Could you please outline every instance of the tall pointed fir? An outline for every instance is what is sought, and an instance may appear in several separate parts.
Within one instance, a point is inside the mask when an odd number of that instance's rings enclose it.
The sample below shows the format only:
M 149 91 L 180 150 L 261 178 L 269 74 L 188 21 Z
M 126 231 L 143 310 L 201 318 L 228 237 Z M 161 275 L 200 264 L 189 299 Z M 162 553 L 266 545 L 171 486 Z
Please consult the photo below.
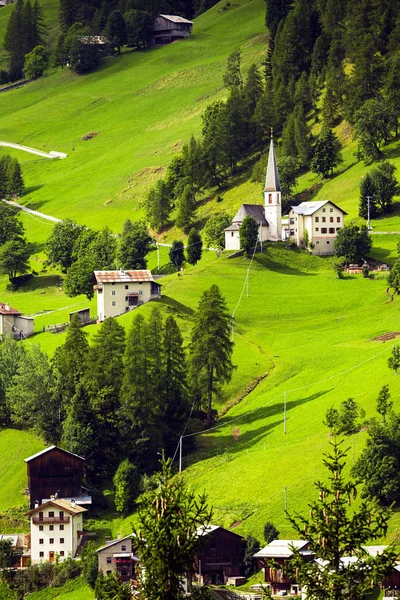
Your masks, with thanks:
M 193 384 L 196 392 L 200 389 L 207 415 L 206 422 L 207 427 L 211 427 L 213 404 L 213 400 L 221 385 L 230 381 L 234 367 L 232 361 L 233 343 L 230 339 L 231 329 L 231 317 L 228 312 L 226 302 L 217 286 L 213 284 L 210 289 L 205 291 L 200 299 L 191 338 L 191 367 Z
M 202 239 L 200 235 L 196 230 L 197 229 L 192 228 L 189 233 L 186 250 L 186 259 L 189 264 L 194 265 L 201 259 L 202 253 L 203 244 Z
M 8 54 L 9 58 L 9 75 L 12 82 L 22 77 L 23 73 L 24 59 L 26 47 L 24 39 L 23 0 L 17 0 L 13 8 L 7 24 L 4 41 L 4 48 Z

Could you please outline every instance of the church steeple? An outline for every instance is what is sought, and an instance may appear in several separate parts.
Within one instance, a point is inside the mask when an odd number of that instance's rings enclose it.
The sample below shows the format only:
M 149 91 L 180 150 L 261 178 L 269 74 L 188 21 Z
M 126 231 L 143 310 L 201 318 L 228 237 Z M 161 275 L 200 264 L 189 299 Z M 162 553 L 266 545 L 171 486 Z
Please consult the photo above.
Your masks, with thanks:
M 268 223 L 268 239 L 272 241 L 281 241 L 282 237 L 282 221 L 281 198 L 281 190 L 273 143 L 272 130 L 271 128 L 271 138 L 265 184 L 264 192 L 265 212 L 265 217 Z
M 280 183 L 279 178 L 275 155 L 274 148 L 272 130 L 271 128 L 271 137 L 266 177 L 265 187 L 264 191 L 281 191 Z

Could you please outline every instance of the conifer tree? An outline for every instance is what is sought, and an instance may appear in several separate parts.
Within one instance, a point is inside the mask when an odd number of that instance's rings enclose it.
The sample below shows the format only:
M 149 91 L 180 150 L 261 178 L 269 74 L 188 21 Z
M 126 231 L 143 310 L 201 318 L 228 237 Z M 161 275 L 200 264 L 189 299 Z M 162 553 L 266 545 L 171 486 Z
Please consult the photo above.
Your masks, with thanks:
M 38 0 L 34 0 L 32 9 L 33 19 L 33 48 L 39 45 L 43 44 L 46 33 L 46 26 L 43 9 Z
M 222 383 L 229 382 L 234 368 L 232 361 L 233 344 L 230 339 L 231 323 L 231 317 L 228 312 L 226 302 L 217 286 L 213 285 L 203 293 L 200 299 L 191 338 L 191 368 L 194 381 L 201 386 L 207 410 L 207 427 L 211 427 L 213 399 L 218 388 Z
M 149 252 L 154 248 L 154 242 L 148 231 L 145 221 L 137 221 L 133 224 L 130 220 L 126 220 L 123 226 L 123 230 L 121 234 L 118 252 L 118 263 L 121 269 L 145 269 L 147 264 L 146 257 Z
M 239 233 L 240 237 L 240 244 L 241 248 L 245 250 L 247 257 L 251 256 L 254 252 L 257 245 L 258 238 L 259 234 L 259 225 L 253 217 L 247 215 L 243 220 L 242 224 L 241 224 Z
M 159 231 L 166 226 L 169 220 L 172 204 L 168 188 L 163 180 L 159 180 L 153 188 L 148 193 L 145 203 L 145 209 L 147 218 L 152 229 Z
M 180 228 L 186 233 L 190 230 L 192 226 L 195 219 L 196 205 L 195 194 L 192 186 L 189 184 L 185 186 L 185 187 L 182 193 L 177 200 L 176 204 L 177 208 L 176 225 Z
M 202 134 L 203 138 L 204 174 L 205 184 L 209 186 L 216 186 L 220 187 L 226 177 L 225 169 L 226 157 L 224 146 L 225 135 L 224 131 L 225 127 L 225 105 L 222 101 L 217 101 L 208 106 L 202 116 L 203 126 Z
M 244 93 L 245 101 L 247 106 L 249 117 L 251 117 L 255 110 L 256 106 L 264 91 L 263 86 L 262 78 L 257 66 L 254 62 L 249 69 L 244 87 Z
M 328 600 L 341 600 L 345 596 L 350 600 L 364 600 L 392 568 L 396 560 L 396 552 L 390 547 L 375 556 L 369 555 L 363 546 L 373 539 L 386 535 L 389 517 L 389 512 L 363 499 L 356 509 L 351 509 L 351 504 L 357 495 L 357 486 L 351 481 L 346 481 L 344 475 L 345 459 L 348 453 L 340 448 L 341 442 L 331 442 L 332 449 L 330 453 L 325 455 L 324 464 L 329 473 L 328 482 L 316 481 L 315 486 L 318 491 L 318 499 L 310 504 L 310 517 L 288 515 L 289 520 L 299 536 L 310 540 L 317 561 L 308 561 L 298 550 L 294 550 L 291 562 L 291 570 L 296 572 L 296 580 L 307 589 L 307 597 L 313 600 L 324 598 Z M 341 558 L 345 556 L 355 557 L 355 561 L 344 566 Z
M 24 62 L 24 58 L 27 48 L 24 39 L 24 31 L 23 0 L 17 0 L 14 6 L 7 24 L 4 40 L 4 48 L 9 56 L 9 76 L 12 81 L 16 80 L 22 77 L 22 71 Z
M 24 184 L 20 164 L 16 158 L 11 158 L 8 164 L 7 171 L 7 197 L 17 197 L 21 195 L 24 189 Z
M 227 60 L 227 64 L 225 74 L 224 72 L 223 80 L 225 87 L 229 89 L 236 88 L 240 89 L 243 84 L 241 72 L 241 52 L 239 48 L 237 48 L 230 54 Z
M 189 264 L 194 265 L 201 259 L 203 243 L 200 234 L 195 230 L 197 229 L 192 228 L 189 233 L 187 243 L 186 254 L 187 258 L 186 259 Z
M 386 422 L 386 415 L 391 409 L 393 405 L 393 400 L 390 399 L 391 396 L 388 385 L 383 385 L 378 395 L 377 402 L 377 411 L 382 417 L 384 425 Z
M 106 37 L 108 38 L 112 46 L 117 48 L 118 55 L 120 54 L 121 46 L 125 45 L 127 41 L 126 24 L 124 19 L 122 15 L 119 10 L 114 10 L 108 18 L 106 27 L 105 32 Z
M 342 161 L 340 154 L 340 143 L 331 129 L 323 128 L 315 143 L 313 150 L 313 154 L 310 167 L 312 171 L 324 177 L 326 177 L 333 172 L 334 168 Z
M 77 22 L 78 16 L 79 7 L 80 3 L 79 0 L 60 0 L 60 4 L 59 15 L 62 32 L 66 33 L 73 24 Z
M 183 264 L 185 259 L 184 254 L 184 245 L 182 241 L 178 240 L 173 240 L 171 248 L 169 252 L 169 257 L 171 264 L 175 266 L 176 268 L 180 268 Z
M 384 87 L 384 91 L 390 114 L 391 119 L 395 130 L 396 136 L 398 135 L 398 124 L 400 116 L 400 56 L 396 53 L 389 61 L 389 66 L 385 80 Z
M 74 314 L 67 329 L 66 338 L 64 343 L 56 349 L 53 359 L 53 365 L 57 368 L 61 375 L 61 387 L 65 406 L 67 406 L 76 392 L 78 383 L 81 381 L 86 371 L 86 364 L 89 347 L 87 339 L 87 334 L 82 327 L 82 323 L 78 314 Z
M 311 153 L 310 131 L 303 108 L 299 105 L 295 108 L 293 128 L 294 130 L 294 141 L 296 146 L 297 156 L 302 167 L 308 167 L 310 159 Z
M 396 343 L 393 347 L 391 357 L 389 357 L 388 362 L 388 367 L 393 370 L 395 371 L 397 377 L 400 366 L 400 348 Z

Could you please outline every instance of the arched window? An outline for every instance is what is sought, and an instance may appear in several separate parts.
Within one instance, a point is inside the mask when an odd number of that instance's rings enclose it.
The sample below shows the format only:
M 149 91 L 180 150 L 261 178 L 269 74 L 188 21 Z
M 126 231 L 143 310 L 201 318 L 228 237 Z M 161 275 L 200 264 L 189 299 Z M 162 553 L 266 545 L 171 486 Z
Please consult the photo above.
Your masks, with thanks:
M 269 204 L 272 204 L 272 195 L 270 192 L 269 197 L 269 201 L 268 199 Z

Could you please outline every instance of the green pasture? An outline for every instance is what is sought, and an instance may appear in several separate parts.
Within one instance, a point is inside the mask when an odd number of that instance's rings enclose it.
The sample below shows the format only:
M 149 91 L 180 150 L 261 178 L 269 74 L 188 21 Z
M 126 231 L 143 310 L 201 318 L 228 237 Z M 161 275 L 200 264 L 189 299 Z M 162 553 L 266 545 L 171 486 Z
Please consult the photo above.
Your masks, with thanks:
M 26 496 L 22 493 L 27 487 L 26 465 L 24 459 L 42 450 L 46 446 L 36 436 L 28 432 L 9 429 L 0 431 L 0 511 L 4 511 L 11 507 L 21 506 L 27 503 Z
M 56 587 L 46 588 L 38 592 L 35 592 L 26 596 L 27 600 L 93 600 L 94 596 L 93 590 L 80 578 L 76 578 L 67 582 L 67 583 L 60 587 Z

